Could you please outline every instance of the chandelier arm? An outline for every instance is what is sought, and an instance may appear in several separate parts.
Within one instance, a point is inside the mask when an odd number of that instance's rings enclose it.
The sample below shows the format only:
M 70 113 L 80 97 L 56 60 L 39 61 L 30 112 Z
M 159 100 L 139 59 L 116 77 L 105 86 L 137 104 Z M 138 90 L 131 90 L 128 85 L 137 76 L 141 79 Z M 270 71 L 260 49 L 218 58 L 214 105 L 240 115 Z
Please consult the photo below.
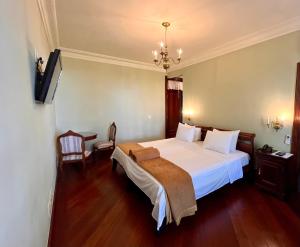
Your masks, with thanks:
M 175 60 L 171 57 L 169 58 L 172 60 L 173 64 L 177 64 L 176 65 L 180 63 L 181 59 L 177 59 Z
M 160 67 L 158 66 L 160 66 L 162 62 L 162 57 L 159 61 L 155 62 L 154 62 L 156 66 Z
M 160 66 L 163 60 L 162 56 L 158 64 L 158 66 Z

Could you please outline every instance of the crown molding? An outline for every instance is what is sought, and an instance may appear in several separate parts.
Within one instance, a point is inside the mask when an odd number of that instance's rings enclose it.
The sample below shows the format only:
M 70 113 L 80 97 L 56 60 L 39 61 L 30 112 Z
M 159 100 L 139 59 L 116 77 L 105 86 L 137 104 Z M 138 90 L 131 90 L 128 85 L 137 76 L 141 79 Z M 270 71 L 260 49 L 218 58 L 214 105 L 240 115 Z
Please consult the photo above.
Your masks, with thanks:
M 186 60 L 177 65 L 172 66 L 169 72 L 171 72 L 220 56 L 260 43 L 290 33 L 300 30 L 300 16 L 293 18 L 276 25 L 271 26 L 268 28 L 252 33 L 209 50 L 201 54 L 201 56 L 191 59 Z M 62 47 L 61 48 L 63 56 L 68 57 L 97 62 L 117 65 L 154 71 L 165 72 L 165 71 L 151 63 L 147 63 L 139 61 L 116 57 L 95 53 L 79 50 Z M 54 49 L 60 46 L 59 38 L 58 25 L 55 0 L 50 0 L 51 12 L 49 14 L 45 2 L 48 0 L 36 0 L 38 4 L 39 9 L 42 19 L 43 25 L 48 43 L 51 49 Z M 52 19 L 53 26 L 53 33 L 50 24 Z
M 78 59 L 90 61 L 110 64 L 122 66 L 134 68 L 146 70 L 156 71 L 161 72 L 165 72 L 164 70 L 151 63 L 147 63 L 139 61 L 126 59 L 118 57 L 109 56 L 107 55 L 89 52 L 84 51 L 80 50 L 67 48 L 63 47 L 60 47 L 62 54 L 63 57 L 66 57 Z
M 57 22 L 56 9 L 55 4 L 55 0 L 51 0 L 50 4 L 51 8 L 52 19 L 54 20 L 54 34 L 52 31 L 50 23 L 51 23 L 50 14 L 47 9 L 45 1 L 47 0 L 37 0 L 37 2 L 39 10 L 42 20 L 42 22 L 46 36 L 47 41 L 50 48 L 50 49 L 54 49 L 59 46 L 58 27 Z
M 58 27 L 57 15 L 56 6 L 56 2 L 55 0 L 51 0 L 51 10 L 53 13 L 53 18 L 54 32 L 56 40 L 57 47 L 61 46 L 60 45 L 59 39 L 60 41 Z
M 179 65 L 173 66 L 169 71 L 172 72 L 192 65 L 203 62 L 207 60 L 227 54 L 247 47 L 278 37 L 300 30 L 300 15 L 299 17 L 293 18 L 289 20 L 262 30 L 250 34 L 242 37 L 238 39 L 228 42 L 218 47 L 212 49 L 204 53 L 200 56 L 196 58 L 187 60 L 183 62 Z

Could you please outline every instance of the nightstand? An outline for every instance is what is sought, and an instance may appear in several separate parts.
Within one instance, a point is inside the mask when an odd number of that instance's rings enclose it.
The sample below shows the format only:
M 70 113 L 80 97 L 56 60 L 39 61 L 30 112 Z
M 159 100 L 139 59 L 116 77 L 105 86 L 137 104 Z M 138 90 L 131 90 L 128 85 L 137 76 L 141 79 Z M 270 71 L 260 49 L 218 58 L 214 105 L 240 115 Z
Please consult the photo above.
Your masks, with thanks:
M 289 190 L 290 186 L 291 169 L 293 164 L 293 154 L 289 157 L 284 157 L 276 156 L 271 153 L 264 153 L 258 149 L 255 154 L 256 164 L 256 185 L 260 188 L 273 194 L 283 199 L 285 198 Z

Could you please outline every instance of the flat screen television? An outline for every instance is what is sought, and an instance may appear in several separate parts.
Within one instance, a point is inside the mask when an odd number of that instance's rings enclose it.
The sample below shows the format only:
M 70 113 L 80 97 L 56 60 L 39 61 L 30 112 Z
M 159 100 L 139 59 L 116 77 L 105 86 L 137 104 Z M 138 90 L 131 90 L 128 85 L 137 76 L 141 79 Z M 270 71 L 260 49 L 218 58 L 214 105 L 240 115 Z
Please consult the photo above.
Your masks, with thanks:
M 39 62 L 42 62 L 41 58 L 38 60 L 37 65 L 37 74 L 36 78 L 35 95 L 35 99 L 38 103 L 42 103 L 51 104 L 55 95 L 56 90 L 59 82 L 62 70 L 62 65 L 60 53 L 62 52 L 58 49 L 55 49 L 54 51 L 50 53 L 46 67 L 44 72 L 40 71 L 39 66 Z

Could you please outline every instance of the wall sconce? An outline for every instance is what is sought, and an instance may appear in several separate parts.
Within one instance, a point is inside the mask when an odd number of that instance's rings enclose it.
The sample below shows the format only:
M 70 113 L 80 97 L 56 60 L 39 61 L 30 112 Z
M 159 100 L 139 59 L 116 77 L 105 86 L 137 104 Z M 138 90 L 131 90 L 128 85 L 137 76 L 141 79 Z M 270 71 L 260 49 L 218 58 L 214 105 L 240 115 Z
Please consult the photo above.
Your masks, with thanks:
M 190 122 L 191 120 L 192 114 L 193 116 L 193 111 L 192 110 L 188 110 L 183 112 L 185 118 Z
M 267 119 L 267 125 L 269 129 L 271 127 L 277 131 L 283 128 L 284 127 L 283 122 L 283 120 L 279 120 L 278 117 L 274 118 L 276 119 L 271 121 L 269 115 Z

